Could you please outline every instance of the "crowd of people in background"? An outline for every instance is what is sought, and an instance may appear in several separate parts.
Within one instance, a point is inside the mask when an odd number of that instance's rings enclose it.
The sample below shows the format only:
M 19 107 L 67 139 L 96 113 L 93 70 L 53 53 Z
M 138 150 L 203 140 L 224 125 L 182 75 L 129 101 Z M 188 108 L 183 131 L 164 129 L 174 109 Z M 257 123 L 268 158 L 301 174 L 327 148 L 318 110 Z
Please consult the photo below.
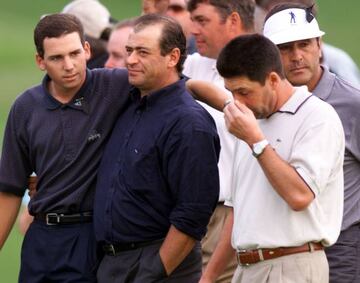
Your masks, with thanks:
M 13 104 L 7 121 L 0 164 L 0 249 L 4 244 L 18 216 L 23 196 L 29 187 L 30 199 L 19 216 L 20 231 L 25 235 L 22 247 L 19 282 L 132 282 L 227 283 L 296 282 L 337 283 L 360 282 L 360 88 L 360 72 L 356 64 L 346 52 L 323 41 L 324 32 L 316 17 L 318 8 L 314 0 L 142 0 L 142 13 L 133 18 L 117 20 L 99 0 L 73 0 L 58 13 L 42 16 L 34 30 L 37 67 L 46 74 L 40 84 L 24 91 Z

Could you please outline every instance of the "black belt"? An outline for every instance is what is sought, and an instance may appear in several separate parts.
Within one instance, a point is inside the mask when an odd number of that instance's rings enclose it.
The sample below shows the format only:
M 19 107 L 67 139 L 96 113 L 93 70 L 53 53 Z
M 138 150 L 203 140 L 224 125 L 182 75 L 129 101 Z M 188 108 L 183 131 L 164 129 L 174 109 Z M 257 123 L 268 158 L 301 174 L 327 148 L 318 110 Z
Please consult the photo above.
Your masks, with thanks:
M 35 220 L 43 221 L 44 222 L 48 225 L 53 225 L 72 224 L 83 223 L 92 222 L 93 218 L 93 213 L 90 211 L 86 212 L 84 212 L 71 214 L 57 213 L 41 213 L 37 214 L 34 216 Z
M 160 243 L 165 239 L 158 239 L 156 240 L 140 242 L 126 243 L 107 244 L 103 244 L 102 247 L 103 251 L 108 255 L 114 256 L 121 252 L 126 251 L 133 250 L 144 247 L 159 243 Z

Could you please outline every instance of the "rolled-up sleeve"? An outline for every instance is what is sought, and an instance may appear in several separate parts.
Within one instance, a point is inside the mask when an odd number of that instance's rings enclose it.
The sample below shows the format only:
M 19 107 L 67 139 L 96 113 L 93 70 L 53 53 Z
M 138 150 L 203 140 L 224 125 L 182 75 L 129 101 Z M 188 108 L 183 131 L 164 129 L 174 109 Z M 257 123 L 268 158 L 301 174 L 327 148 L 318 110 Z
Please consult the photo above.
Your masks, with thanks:
M 170 145 L 167 156 L 167 175 L 172 193 L 176 198 L 176 204 L 170 215 L 170 222 L 178 229 L 196 239 L 199 240 L 205 235 L 207 225 L 217 203 L 219 195 L 219 177 L 217 164 L 220 149 L 220 145 L 218 137 L 210 132 L 194 129 L 192 131 L 176 135 Z

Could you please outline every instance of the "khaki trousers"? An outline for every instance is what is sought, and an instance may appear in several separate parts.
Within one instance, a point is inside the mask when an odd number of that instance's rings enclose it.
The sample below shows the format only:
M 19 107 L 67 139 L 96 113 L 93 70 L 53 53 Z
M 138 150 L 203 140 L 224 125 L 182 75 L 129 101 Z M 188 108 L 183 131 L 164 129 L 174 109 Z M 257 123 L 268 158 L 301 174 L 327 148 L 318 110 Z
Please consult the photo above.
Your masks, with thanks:
M 215 249 L 220 237 L 226 218 L 229 213 L 231 209 L 223 204 L 219 203 L 216 208 L 209 222 L 208 227 L 208 231 L 201 243 L 202 245 L 202 250 L 203 270 L 204 270 L 211 256 Z M 235 257 L 228 265 L 226 269 L 222 275 L 217 279 L 216 283 L 230 283 L 237 266 L 237 262 Z
M 295 254 L 264 261 L 247 266 L 238 266 L 231 282 L 234 283 L 329 283 L 329 266 L 324 251 L 315 251 L 313 252 L 308 252 Z

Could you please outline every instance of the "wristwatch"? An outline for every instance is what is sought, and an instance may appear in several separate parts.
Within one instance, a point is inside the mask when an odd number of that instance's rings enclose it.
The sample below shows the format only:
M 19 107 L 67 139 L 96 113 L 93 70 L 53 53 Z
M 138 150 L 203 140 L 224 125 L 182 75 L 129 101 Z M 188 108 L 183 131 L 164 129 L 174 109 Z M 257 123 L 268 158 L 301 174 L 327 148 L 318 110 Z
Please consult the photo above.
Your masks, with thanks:
M 267 145 L 269 145 L 269 141 L 265 139 L 253 144 L 252 149 L 252 153 L 254 157 L 258 158 L 263 152 Z

